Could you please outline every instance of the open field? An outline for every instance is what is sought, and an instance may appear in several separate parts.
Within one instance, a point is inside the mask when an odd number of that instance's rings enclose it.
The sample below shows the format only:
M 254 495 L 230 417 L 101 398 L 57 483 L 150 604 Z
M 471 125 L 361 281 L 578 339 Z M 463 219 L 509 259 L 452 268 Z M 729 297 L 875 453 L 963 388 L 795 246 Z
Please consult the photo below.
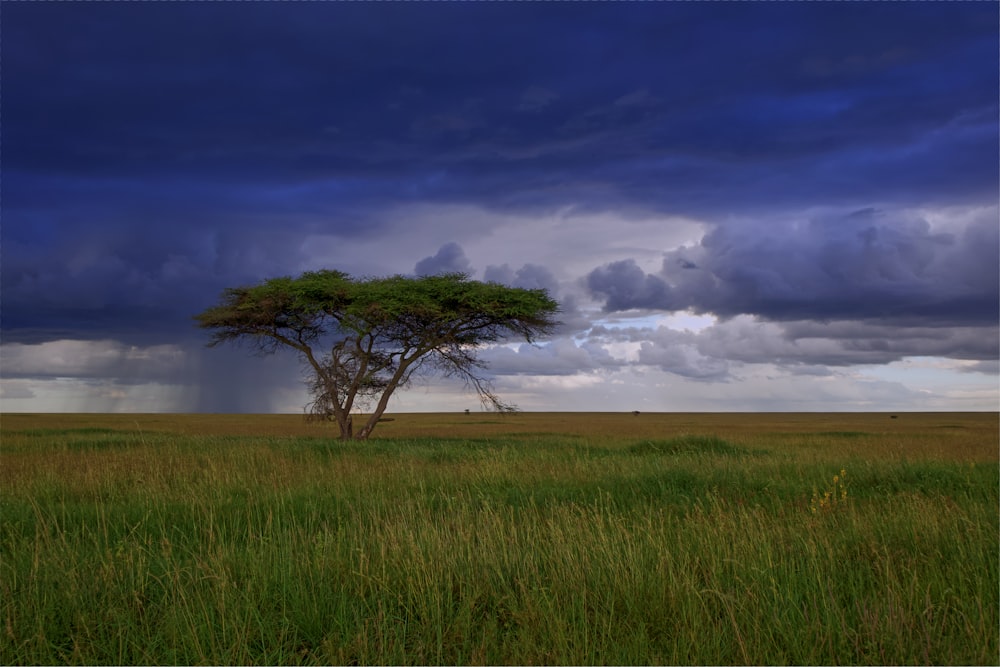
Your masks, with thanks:
M 1 663 L 440 664 L 507 663 L 588 664 L 999 664 L 1000 660 L 1000 424 L 997 413 L 869 414 L 490 414 L 392 414 L 369 442 L 340 443 L 332 426 L 308 424 L 295 415 L 0 415 L 0 659 Z

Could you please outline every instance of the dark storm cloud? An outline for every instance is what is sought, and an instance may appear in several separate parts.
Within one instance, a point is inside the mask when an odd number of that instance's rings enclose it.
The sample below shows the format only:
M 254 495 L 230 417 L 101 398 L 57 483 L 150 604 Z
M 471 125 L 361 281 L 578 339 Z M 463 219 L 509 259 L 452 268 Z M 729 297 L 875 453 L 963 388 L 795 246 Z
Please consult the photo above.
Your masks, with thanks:
M 997 321 L 995 219 L 938 230 L 916 220 L 858 219 L 728 224 L 729 216 L 768 220 L 772 214 L 815 208 L 996 206 L 998 179 L 998 6 L 993 3 L 639 3 L 635 4 L 71 3 L 4 3 L 0 54 L 3 63 L 2 260 L 0 264 L 4 343 L 85 339 L 126 345 L 198 345 L 190 317 L 215 301 L 223 288 L 310 269 L 327 260 L 321 248 L 391 245 L 405 222 L 390 216 L 412 204 L 462 204 L 495 212 L 639 211 L 696 217 L 710 230 L 699 245 L 667 251 L 662 271 L 650 275 L 626 256 L 612 254 L 584 282 L 610 312 L 633 308 L 688 309 L 731 317 L 743 312 L 780 322 L 885 320 L 908 326 L 981 325 Z M 486 279 L 558 292 L 565 332 L 588 328 L 560 262 L 568 259 L 553 247 L 551 266 L 499 257 Z M 451 229 L 426 240 L 440 251 L 418 262 L 417 273 L 468 269 L 471 265 Z M 653 343 L 642 352 L 649 363 L 718 378 L 723 371 L 698 357 L 672 358 Z M 226 377 L 212 370 L 214 405 L 230 408 Z M 470 219 L 469 235 L 501 238 L 504 230 Z M 429 250 L 423 247 L 392 270 L 405 271 Z
M 680 310 L 687 306 L 672 299 L 670 287 L 660 276 L 646 274 L 633 259 L 613 262 L 593 270 L 586 278 L 587 286 L 594 294 L 605 298 L 605 310 L 611 312 L 635 309 Z
M 837 218 L 821 218 L 800 222 L 779 222 L 718 226 L 707 234 L 698 245 L 666 252 L 661 272 L 647 275 L 633 260 L 621 260 L 593 270 L 586 279 L 590 291 L 603 299 L 606 311 L 634 309 L 688 310 L 728 317 L 746 313 L 770 320 L 877 320 L 935 326 L 970 324 L 990 325 L 998 320 L 1000 248 L 997 225 L 992 211 L 956 232 L 934 231 L 925 220 L 889 219 L 872 209 Z
M 646 181 L 659 181 L 673 195 L 718 183 L 697 172 L 723 165 L 754 165 L 753 182 L 793 160 L 810 158 L 818 169 L 860 158 L 857 152 L 914 145 L 931 133 L 985 126 L 987 143 L 971 154 L 991 166 L 995 143 L 995 7 L 936 7 L 551 6 L 263 5 L 25 5 L 5 8 L 5 63 L 6 112 L 5 160 L 8 168 L 113 175 L 205 174 L 213 180 L 268 183 L 344 178 L 352 197 L 408 196 L 458 198 L 473 192 L 476 201 L 516 202 L 528 192 L 558 181 L 618 183 L 628 197 L 642 192 Z M 910 155 L 909 173 L 934 168 L 930 160 Z M 962 187 L 994 187 L 988 172 Z M 676 171 L 691 172 L 678 189 L 671 184 Z
M 213 303 L 224 287 L 255 282 L 265 276 L 284 275 L 299 259 L 299 240 L 276 228 L 247 228 L 188 229 L 150 224 L 142 226 L 108 223 L 103 230 L 68 225 L 44 247 L 28 238 L 18 238 L 18 229 L 5 238 L 2 275 L 5 341 L 13 341 L 52 337 L 62 337 L 75 332 L 76 337 L 99 338 L 112 334 L 128 342 L 156 343 L 173 340 L 191 329 L 191 315 Z

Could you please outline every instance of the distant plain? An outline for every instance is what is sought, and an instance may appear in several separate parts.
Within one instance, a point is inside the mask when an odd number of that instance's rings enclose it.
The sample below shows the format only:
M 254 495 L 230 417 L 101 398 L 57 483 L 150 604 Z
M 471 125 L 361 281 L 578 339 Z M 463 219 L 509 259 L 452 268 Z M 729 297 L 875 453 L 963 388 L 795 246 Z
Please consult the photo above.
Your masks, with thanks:
M 308 424 L 298 415 L 50 414 L 0 416 L 0 658 L 1 663 L 438 664 L 789 664 L 997 664 L 1000 660 L 1000 422 L 997 413 L 523 413 L 509 414 L 390 414 L 368 442 L 338 442 L 334 425 Z

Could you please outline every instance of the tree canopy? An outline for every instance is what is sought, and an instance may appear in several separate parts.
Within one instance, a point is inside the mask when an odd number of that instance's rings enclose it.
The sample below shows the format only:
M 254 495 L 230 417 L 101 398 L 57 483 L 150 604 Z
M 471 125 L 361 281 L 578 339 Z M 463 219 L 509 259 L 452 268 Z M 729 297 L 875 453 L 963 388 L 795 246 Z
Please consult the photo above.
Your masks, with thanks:
M 293 277 L 272 278 L 257 285 L 225 289 L 219 304 L 194 316 L 202 328 L 212 330 L 211 347 L 226 342 L 248 343 L 264 354 L 286 347 L 296 350 L 310 368 L 311 415 L 331 419 L 339 425 L 341 438 L 365 439 L 371 434 L 395 390 L 407 385 L 416 372 L 437 372 L 461 378 L 475 389 L 485 405 L 501 410 L 514 409 L 496 396 L 481 370 L 486 366 L 474 355 L 477 347 L 516 336 L 530 342 L 552 330 L 559 305 L 544 290 L 516 288 L 471 280 L 467 275 L 454 273 L 420 277 L 355 278 L 336 270 L 320 270 Z M 363 426 L 355 433 L 352 412 L 373 403 L 375 407 Z

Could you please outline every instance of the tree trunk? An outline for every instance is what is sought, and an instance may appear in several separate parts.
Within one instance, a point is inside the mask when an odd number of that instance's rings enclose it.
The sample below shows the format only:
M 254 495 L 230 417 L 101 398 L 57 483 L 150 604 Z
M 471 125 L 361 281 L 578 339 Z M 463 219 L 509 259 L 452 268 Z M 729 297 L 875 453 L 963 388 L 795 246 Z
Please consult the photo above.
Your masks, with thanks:
M 385 409 L 380 402 L 380 404 L 362 428 L 357 434 L 356 439 L 361 440 L 367 440 L 371 433 L 373 431 Z
M 348 440 L 353 439 L 353 422 L 351 413 L 344 415 L 338 415 L 337 420 L 340 431 L 340 440 Z
M 424 354 L 420 353 L 407 358 L 401 358 L 399 365 L 396 371 L 388 382 L 373 413 L 359 432 L 355 439 L 362 440 L 366 440 L 374 429 L 387 407 L 389 398 L 398 386 L 403 378 L 407 376 L 407 370 L 414 361 Z

